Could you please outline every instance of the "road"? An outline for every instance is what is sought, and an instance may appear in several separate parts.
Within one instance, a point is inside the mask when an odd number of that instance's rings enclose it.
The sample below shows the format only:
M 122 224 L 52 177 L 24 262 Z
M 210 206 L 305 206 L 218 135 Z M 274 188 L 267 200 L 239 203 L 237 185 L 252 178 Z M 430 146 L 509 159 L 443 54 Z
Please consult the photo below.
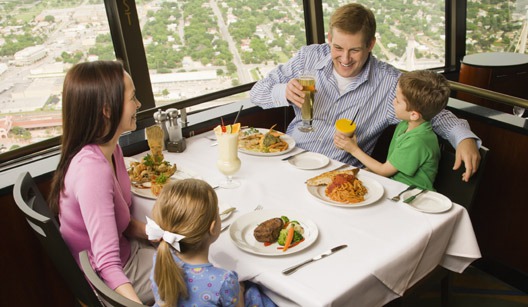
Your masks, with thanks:
M 253 81 L 249 72 L 245 65 L 242 61 L 239 53 L 235 43 L 232 38 L 225 23 L 221 12 L 217 5 L 216 0 L 210 0 L 210 5 L 214 13 L 217 18 L 218 24 L 219 29 L 223 39 L 228 42 L 228 46 L 230 51 L 233 55 L 233 62 L 237 68 L 237 72 L 239 77 L 240 84 L 249 83 Z

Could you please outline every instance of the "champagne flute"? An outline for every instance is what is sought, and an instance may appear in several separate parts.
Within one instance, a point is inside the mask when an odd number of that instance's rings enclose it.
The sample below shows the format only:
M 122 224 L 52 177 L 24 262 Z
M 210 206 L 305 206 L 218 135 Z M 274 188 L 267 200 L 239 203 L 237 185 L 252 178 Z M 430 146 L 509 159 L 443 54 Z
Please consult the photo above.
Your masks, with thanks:
M 315 78 L 314 74 L 310 73 L 303 73 L 297 79 L 299 83 L 303 86 L 303 91 L 305 95 L 303 104 L 301 109 L 302 125 L 298 129 L 302 132 L 313 132 L 314 130 L 312 125 L 313 115 L 313 109 L 315 90 Z
M 220 187 L 228 189 L 233 188 L 240 186 L 240 181 L 232 179 L 232 176 L 240 169 L 241 163 L 240 159 L 238 157 L 238 133 L 225 133 L 227 132 L 219 133 L 217 131 L 216 135 L 218 143 L 218 152 L 217 167 L 227 178 L 219 184 Z

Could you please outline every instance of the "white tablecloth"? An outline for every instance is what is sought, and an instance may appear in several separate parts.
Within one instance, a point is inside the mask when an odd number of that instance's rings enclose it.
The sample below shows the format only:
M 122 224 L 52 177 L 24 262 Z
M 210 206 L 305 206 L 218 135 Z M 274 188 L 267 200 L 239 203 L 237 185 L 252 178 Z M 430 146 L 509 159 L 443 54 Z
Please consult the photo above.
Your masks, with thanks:
M 396 194 L 405 188 L 404 184 L 361 170 L 361 174 L 382 183 L 385 195 L 378 201 L 369 206 L 342 208 L 323 204 L 307 192 L 305 180 L 341 165 L 340 161 L 332 161 L 325 167 L 315 170 L 302 170 L 281 159 L 300 150 L 296 148 L 289 154 L 271 157 L 256 156 L 238 153 L 243 165 L 235 177 L 242 182 L 241 187 L 234 189 L 218 189 L 217 192 L 221 206 L 233 205 L 238 209 L 225 223 L 231 223 L 260 204 L 266 209 L 296 211 L 315 222 L 319 231 L 318 240 L 303 251 L 289 255 L 271 257 L 256 255 L 240 250 L 231 240 L 227 230 L 211 247 L 210 261 L 217 266 L 237 271 L 241 280 L 249 279 L 264 286 L 271 297 L 281 306 L 297 305 L 304 306 L 341 306 L 351 302 L 356 306 L 380 306 L 401 295 L 411 286 L 435 268 L 439 264 L 455 272 L 461 272 L 473 261 L 481 257 L 470 219 L 466 210 L 455 203 L 450 211 L 438 214 L 421 213 L 406 205 L 386 200 L 387 196 Z M 166 160 L 175 163 L 182 170 L 216 185 L 224 176 L 216 169 L 217 147 L 211 146 L 211 141 L 199 135 L 187 140 L 187 150 L 182 153 L 164 153 Z M 283 269 L 312 257 L 340 244 L 348 244 L 346 248 L 329 257 L 311 264 L 288 276 L 281 273 Z M 141 220 L 150 213 L 154 200 L 133 196 L 132 215 Z M 134 158 L 141 158 L 145 154 L 139 154 Z

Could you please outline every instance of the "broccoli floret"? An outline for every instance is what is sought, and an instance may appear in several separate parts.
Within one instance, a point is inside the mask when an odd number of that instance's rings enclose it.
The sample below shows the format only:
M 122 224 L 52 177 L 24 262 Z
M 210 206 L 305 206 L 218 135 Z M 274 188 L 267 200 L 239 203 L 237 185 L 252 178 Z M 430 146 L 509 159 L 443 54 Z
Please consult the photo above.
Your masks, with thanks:
M 303 235 L 297 231 L 294 231 L 294 236 L 292 242 L 293 243 L 297 242 L 303 239 Z
M 282 219 L 284 224 L 288 223 L 289 222 L 289 218 L 285 216 L 281 216 L 281 220 Z
M 284 246 L 288 231 L 285 229 L 281 229 L 277 242 L 279 245 Z

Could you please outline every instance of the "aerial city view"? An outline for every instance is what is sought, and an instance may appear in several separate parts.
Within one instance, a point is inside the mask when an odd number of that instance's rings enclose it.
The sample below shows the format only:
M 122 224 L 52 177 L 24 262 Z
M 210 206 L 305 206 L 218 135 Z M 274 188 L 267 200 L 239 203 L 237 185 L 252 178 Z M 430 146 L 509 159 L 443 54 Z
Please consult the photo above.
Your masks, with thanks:
M 156 104 L 160 106 L 260 79 L 278 64 L 285 62 L 306 42 L 302 4 L 302 0 L 190 0 L 186 1 L 166 0 L 137 0 L 136 5 Z M 22 1 L 0 0 L 0 153 L 61 134 L 61 92 L 64 75 L 71 65 L 84 61 L 115 59 L 105 8 L 102 0 L 26 0 Z M 445 17 L 443 0 L 368 0 L 359 2 L 372 9 L 377 19 L 377 42 L 374 53 L 377 57 L 405 70 L 443 67 L 445 56 Z M 468 0 L 467 54 L 494 51 L 525 52 L 528 1 Z M 329 0 L 323 3 L 325 25 L 334 8 L 351 1 Z

